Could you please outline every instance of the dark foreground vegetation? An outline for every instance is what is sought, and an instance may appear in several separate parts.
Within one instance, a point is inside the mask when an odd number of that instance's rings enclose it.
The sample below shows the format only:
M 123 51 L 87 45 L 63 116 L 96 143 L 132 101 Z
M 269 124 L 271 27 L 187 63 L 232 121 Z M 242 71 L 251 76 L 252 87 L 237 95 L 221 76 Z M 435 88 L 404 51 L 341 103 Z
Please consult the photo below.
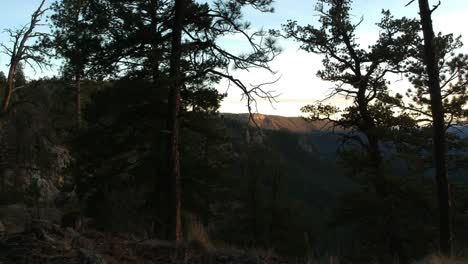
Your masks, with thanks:
M 427 0 L 411 1 L 421 11 L 414 18 L 396 17 L 384 9 L 378 26 L 380 30 L 377 41 L 368 47 L 359 46 L 357 31 L 360 21 L 353 19 L 350 0 L 317 0 L 318 27 L 289 20 L 279 30 L 257 31 L 243 17 L 243 11 L 273 12 L 274 2 L 267 0 L 217 0 L 206 3 L 189 0 L 61 0 L 52 4 L 49 10 L 41 0 L 29 24 L 22 28 L 7 30 L 12 42 L 1 44 L 11 59 L 8 73 L 0 75 L 1 102 L 0 125 L 0 263 L 315 263 L 410 263 L 435 254 L 428 264 L 465 258 L 468 253 L 468 56 L 457 52 L 462 46 L 460 37 L 434 33 L 431 19 L 440 5 L 430 6 Z M 316 76 L 335 85 L 331 96 L 347 96 L 353 104 L 346 108 L 318 103 L 303 106 L 304 118 L 290 118 L 253 114 L 257 100 L 275 100 L 265 84 L 247 85 L 235 76 L 239 71 L 260 68 L 274 73 L 268 64 L 281 52 L 275 41 L 284 38 L 297 41 L 303 50 L 322 55 L 323 67 Z M 224 79 L 243 92 L 249 114 L 220 114 L 219 109 L 225 95 L 214 89 Z M 34 80 L 24 74 L 28 68 L 47 68 L 58 61 L 62 64 L 58 76 Z M 238 54 L 221 45 L 223 38 L 233 37 L 244 39 L 246 52 Z M 396 76 L 410 80 L 406 94 L 398 94 L 390 88 Z M 45 20 L 50 24 L 51 30 L 40 31 Z

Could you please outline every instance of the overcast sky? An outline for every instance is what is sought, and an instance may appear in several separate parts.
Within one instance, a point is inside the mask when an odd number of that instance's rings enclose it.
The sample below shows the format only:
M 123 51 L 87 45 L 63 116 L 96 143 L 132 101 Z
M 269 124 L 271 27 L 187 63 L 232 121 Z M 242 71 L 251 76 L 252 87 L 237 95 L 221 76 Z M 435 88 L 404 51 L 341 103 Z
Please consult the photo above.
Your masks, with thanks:
M 263 71 L 255 70 L 248 72 L 236 72 L 235 74 L 247 84 L 253 84 L 270 81 L 280 77 L 279 81 L 268 88 L 279 94 L 278 101 L 272 106 L 266 102 L 259 102 L 258 111 L 262 113 L 291 116 L 300 115 L 300 107 L 324 98 L 332 84 L 321 82 L 315 74 L 321 67 L 321 57 L 298 50 L 298 45 L 291 41 L 280 40 L 280 45 L 284 51 L 271 64 L 277 75 L 273 76 Z M 378 29 L 374 24 L 380 20 L 381 9 L 388 9 L 397 17 L 405 16 L 410 17 L 417 17 L 417 2 L 408 7 L 404 7 L 410 0 L 354 0 L 352 14 L 357 19 L 364 16 L 364 23 L 359 27 L 358 36 L 363 46 L 371 44 L 378 36 Z M 296 20 L 302 25 L 309 24 L 317 25 L 317 15 L 314 9 L 316 0 L 276 0 L 274 14 L 260 14 L 248 8 L 245 13 L 245 19 L 251 22 L 253 28 L 277 29 L 289 19 Z M 466 22 L 468 14 L 468 0 L 442 0 L 442 4 L 433 16 L 435 30 L 462 36 L 462 40 L 468 45 L 468 27 Z M 2 16 L 0 16 L 0 28 L 15 28 L 27 23 L 31 14 L 40 2 L 39 0 L 2 0 Z M 245 102 L 240 102 L 240 94 L 236 87 L 228 87 L 227 82 L 223 82 L 216 87 L 223 92 L 228 92 L 228 96 L 223 103 L 220 111 L 227 112 L 247 112 Z M 223 40 L 223 44 L 234 51 L 241 51 L 244 44 L 242 39 L 234 36 Z M 0 55 L 0 70 L 6 71 L 7 57 Z M 402 81 L 393 83 L 393 89 L 403 89 L 407 84 Z M 8 39 L 6 33 L 1 33 L 0 42 L 7 43 Z M 332 102 L 339 105 L 345 105 L 342 99 L 336 99 Z M 28 70 L 27 74 L 34 78 L 34 72 Z M 37 73 L 37 78 L 45 73 Z M 54 0 L 48 0 L 49 5 Z M 466 46 L 463 51 L 468 52 Z M 429 1 L 434 4 L 438 1 Z

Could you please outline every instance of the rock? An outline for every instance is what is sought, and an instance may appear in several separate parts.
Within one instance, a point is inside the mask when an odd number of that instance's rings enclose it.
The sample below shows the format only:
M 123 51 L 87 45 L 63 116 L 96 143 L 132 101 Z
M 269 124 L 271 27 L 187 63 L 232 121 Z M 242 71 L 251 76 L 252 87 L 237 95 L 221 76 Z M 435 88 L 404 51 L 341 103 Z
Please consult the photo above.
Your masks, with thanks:
M 52 207 L 41 207 L 37 208 L 32 207 L 28 208 L 27 208 L 30 218 L 30 219 L 39 221 L 52 223 L 56 224 L 60 223 L 60 221 L 62 217 L 62 212 L 56 208 Z
M 82 229 L 83 222 L 83 218 L 81 212 L 77 211 L 72 211 L 64 214 L 61 219 L 61 227 L 64 228 L 72 228 L 76 231 L 80 232 Z
M 18 233 L 24 231 L 27 225 L 28 221 L 30 217 L 27 207 L 23 204 L 13 204 L 8 206 L 0 208 L 0 218 L 4 227 L 4 233 Z
M 2 222 L 0 220 L 0 235 L 4 234 L 6 231 L 6 229 Z
M 80 249 L 79 252 L 79 263 L 82 264 L 106 264 L 106 261 L 98 254 L 93 251 L 85 249 Z
M 62 213 L 58 209 L 54 208 L 31 208 L 23 204 L 14 204 L 3 207 L 0 207 L 0 217 L 3 227 L 5 233 L 17 233 L 22 232 L 30 228 L 32 220 L 39 220 L 44 222 L 55 223 L 59 223 Z
M 63 191 L 58 193 L 56 197 L 54 202 L 56 206 L 65 210 L 70 210 L 74 208 L 78 208 L 79 206 L 79 200 L 75 190 L 70 190 L 72 191 Z
M 215 257 L 216 263 L 223 264 L 257 264 L 259 263 L 258 259 L 254 256 L 240 252 L 219 252 Z
M 38 176 L 37 175 L 34 179 L 37 185 L 38 190 L 40 194 L 39 201 L 41 203 L 50 205 L 54 202 L 59 193 L 59 191 L 55 185 L 50 181 L 42 177 Z
M 71 248 L 83 250 L 91 250 L 95 248 L 95 244 L 93 240 L 81 235 L 81 234 L 77 232 L 71 228 L 67 228 L 66 231 L 67 231 L 65 234 L 66 238 L 69 242 Z

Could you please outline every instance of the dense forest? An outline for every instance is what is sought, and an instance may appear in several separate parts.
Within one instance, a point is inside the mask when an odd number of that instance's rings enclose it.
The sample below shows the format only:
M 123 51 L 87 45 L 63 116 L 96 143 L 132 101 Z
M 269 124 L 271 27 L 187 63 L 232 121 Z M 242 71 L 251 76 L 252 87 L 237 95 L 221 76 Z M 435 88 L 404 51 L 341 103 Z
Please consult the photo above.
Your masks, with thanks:
M 359 27 L 366 17 L 356 17 L 352 9 L 359 0 L 315 0 L 313 16 L 319 20 L 315 25 L 300 24 L 293 15 L 286 21 L 279 21 L 276 28 L 260 29 L 245 19 L 246 9 L 259 15 L 275 12 L 275 0 L 57 0 L 53 2 L 35 0 L 37 7 L 26 25 L 4 30 L 10 39 L 0 45 L 9 59 L 6 72 L 0 72 L 0 263 L 246 263 L 468 263 L 468 54 L 461 53 L 462 38 L 449 32 L 435 32 L 432 18 L 447 1 L 432 3 L 427 0 L 402 1 L 401 8 L 418 7 L 413 17 L 403 17 L 382 9 L 375 42 L 368 46 L 360 45 Z M 258 101 L 280 104 L 281 100 L 268 88 L 276 79 L 271 63 L 283 52 L 278 42 L 285 39 L 296 42 L 302 51 L 321 56 L 321 69 L 309 79 L 319 78 L 333 86 L 326 99 L 344 97 L 351 103 L 345 108 L 327 99 L 302 106 L 302 117 L 288 117 L 265 115 L 255 112 Z M 227 95 L 218 88 L 225 82 L 241 92 L 246 106 L 242 113 L 221 113 L 220 107 Z M 240 72 L 260 68 L 272 74 L 272 81 L 254 85 L 238 77 Z M 230 37 L 243 42 L 245 52 L 237 53 L 222 44 Z M 397 78 L 408 82 L 405 93 L 398 93 L 391 87 Z M 31 70 L 53 72 L 46 77 L 34 78 Z

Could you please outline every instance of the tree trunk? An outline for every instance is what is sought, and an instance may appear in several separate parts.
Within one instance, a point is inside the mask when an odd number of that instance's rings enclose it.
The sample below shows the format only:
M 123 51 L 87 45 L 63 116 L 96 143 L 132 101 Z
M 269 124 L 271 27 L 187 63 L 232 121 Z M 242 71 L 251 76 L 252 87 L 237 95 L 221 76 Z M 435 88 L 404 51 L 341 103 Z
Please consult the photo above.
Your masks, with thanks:
M 248 176 L 252 178 L 250 184 L 250 202 L 252 205 L 252 210 L 251 214 L 252 218 L 251 219 L 253 239 L 252 244 L 249 246 L 253 246 L 256 244 L 256 240 L 259 239 L 259 235 L 258 228 L 259 227 L 258 222 L 259 215 L 258 211 L 259 207 L 258 192 L 259 190 L 258 185 L 258 181 L 259 175 L 257 169 L 259 168 L 250 168 L 251 171 L 253 169 L 252 174 Z
M 81 79 L 80 74 L 76 74 L 75 79 L 75 90 L 76 88 L 75 95 L 75 104 L 76 110 L 75 108 L 76 113 L 77 123 L 78 127 L 81 127 L 81 120 L 82 122 L 81 113 Z
M 440 247 L 442 253 L 446 255 L 451 255 L 452 247 L 451 223 L 450 219 L 451 203 L 446 160 L 447 151 L 445 129 L 444 113 L 439 76 L 438 61 L 434 44 L 434 33 L 432 25 L 431 12 L 428 0 L 419 0 L 420 15 L 424 39 L 424 57 L 428 75 L 428 83 L 431 103 L 433 134 L 433 156 L 435 167 L 438 192 L 439 209 Z
M 152 51 L 151 52 L 151 71 L 153 82 L 156 83 L 159 79 L 159 69 L 161 58 L 160 52 L 160 48 L 158 42 L 161 36 L 160 32 L 158 30 L 158 21 L 157 12 L 159 8 L 159 4 L 158 0 L 150 0 L 150 8 L 151 30 L 152 34 L 151 47 Z
M 169 230 L 169 238 L 177 242 L 182 241 L 181 218 L 181 196 L 180 173 L 179 146 L 179 114 L 181 102 L 181 88 L 183 85 L 183 77 L 181 73 L 182 39 L 182 34 L 185 6 L 185 0 L 175 0 L 175 13 L 172 31 L 172 50 L 170 60 L 170 78 L 171 84 L 169 94 L 167 129 L 170 133 L 168 145 L 167 155 L 169 171 L 169 202 L 170 210 L 168 218 Z
M 11 99 L 14 86 L 14 79 L 18 62 L 13 58 L 10 66 L 5 89 L 5 92 L 2 103 L 2 107 L 1 111 L 4 113 L 7 112 Z
M 281 177 L 281 173 L 278 168 L 272 173 L 273 179 L 272 186 L 271 207 L 270 217 L 271 217 L 269 232 L 269 245 L 272 249 L 273 248 L 275 240 L 274 233 L 277 227 L 277 219 L 279 215 L 278 211 L 280 210 L 280 193 Z
M 41 17 L 44 12 L 43 7 L 45 3 L 45 0 L 42 0 L 39 6 L 33 14 L 29 26 L 26 31 L 18 31 L 14 37 L 15 39 L 14 45 L 12 49 L 10 62 L 10 66 L 8 76 L 6 89 L 2 104 L 1 111 L 5 113 L 8 109 L 11 99 L 13 91 L 14 81 L 14 77 L 18 66 L 22 60 L 24 60 L 23 56 L 25 55 L 26 43 L 30 38 L 35 28 L 39 22 Z
M 369 85 L 366 81 L 359 89 L 357 96 L 358 106 L 359 113 L 361 117 L 361 124 L 359 128 L 367 138 L 367 151 L 372 170 L 372 183 L 379 198 L 384 202 L 389 199 L 389 195 L 391 194 L 391 186 L 385 172 L 383 154 L 380 145 L 381 140 L 376 132 L 377 126 L 369 110 L 369 102 L 365 93 L 369 86 Z M 395 216 L 393 205 L 391 205 L 386 207 L 387 213 L 386 220 L 388 233 L 386 234 L 387 242 L 387 247 L 388 253 L 391 258 L 404 259 L 404 253 L 401 247 L 401 241 L 399 237 L 398 230 L 394 220 Z M 386 259 L 382 259 L 383 262 Z
M 369 84 L 367 82 L 360 87 L 357 96 L 358 108 L 361 119 L 361 124 L 358 129 L 363 132 L 366 137 L 368 141 L 368 147 L 367 152 L 372 166 L 375 171 L 376 183 L 380 181 L 380 187 L 376 186 L 376 188 L 384 188 L 385 182 L 385 175 L 383 175 L 381 165 L 382 167 L 382 155 L 380 147 L 380 142 L 379 138 L 375 135 L 376 125 L 372 117 L 369 112 L 369 103 L 367 98 L 365 92 L 368 88 Z M 381 190 L 380 194 L 384 194 L 385 190 Z

